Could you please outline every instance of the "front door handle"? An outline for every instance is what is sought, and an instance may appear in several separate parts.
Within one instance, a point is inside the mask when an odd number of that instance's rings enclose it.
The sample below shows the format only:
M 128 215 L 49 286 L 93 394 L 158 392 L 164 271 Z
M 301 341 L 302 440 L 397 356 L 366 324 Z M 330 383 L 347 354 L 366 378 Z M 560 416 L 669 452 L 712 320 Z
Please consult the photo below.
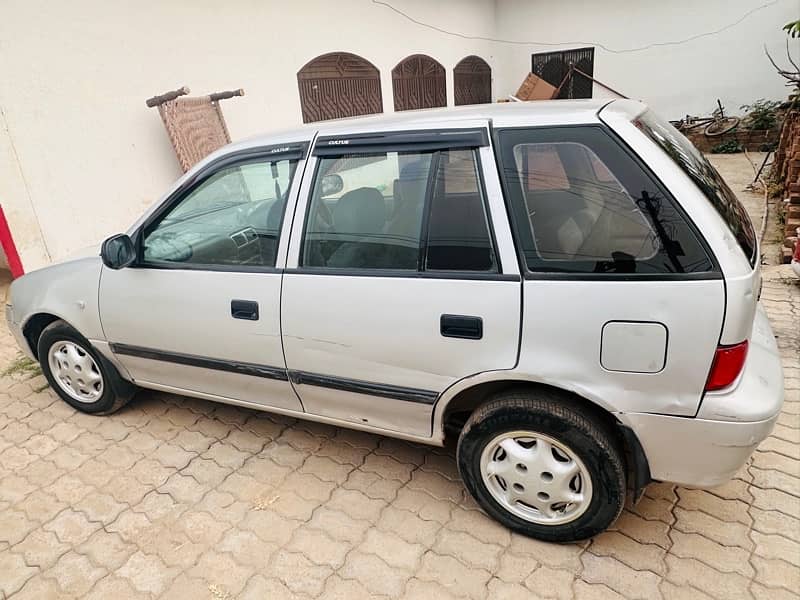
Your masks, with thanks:
M 472 339 L 477 340 L 482 338 L 483 332 L 483 323 L 481 317 L 460 315 L 442 314 L 440 320 L 440 332 L 442 336 L 465 339 Z
M 231 316 L 236 319 L 250 320 L 255 321 L 259 319 L 259 307 L 257 301 L 241 300 L 231 300 Z

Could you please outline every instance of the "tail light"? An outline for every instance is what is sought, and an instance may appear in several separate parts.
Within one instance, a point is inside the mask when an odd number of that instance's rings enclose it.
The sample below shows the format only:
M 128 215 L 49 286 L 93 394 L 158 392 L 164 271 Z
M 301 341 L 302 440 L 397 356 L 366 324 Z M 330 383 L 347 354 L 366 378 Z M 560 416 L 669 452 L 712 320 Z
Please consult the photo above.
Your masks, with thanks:
M 746 359 L 748 348 L 748 341 L 746 340 L 738 344 L 732 345 L 718 345 L 704 391 L 713 391 L 722 389 L 727 387 L 733 383 L 742 371 Z

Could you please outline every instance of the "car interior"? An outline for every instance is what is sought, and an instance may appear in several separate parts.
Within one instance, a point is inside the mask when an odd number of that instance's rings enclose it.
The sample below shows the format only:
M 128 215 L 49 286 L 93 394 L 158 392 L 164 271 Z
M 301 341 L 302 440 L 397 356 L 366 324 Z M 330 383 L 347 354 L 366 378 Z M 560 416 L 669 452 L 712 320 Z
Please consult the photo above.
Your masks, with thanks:
M 324 198 L 319 191 L 313 199 L 304 252 L 304 266 L 337 268 L 417 270 L 423 262 L 425 270 L 493 270 L 495 262 L 482 197 L 477 185 L 477 178 L 472 170 L 472 185 L 457 181 L 454 177 L 448 178 L 446 167 L 442 167 L 437 175 L 430 203 L 426 203 L 430 159 L 407 162 L 392 182 L 390 195 L 385 196 L 377 187 L 361 186 L 343 193 L 339 198 Z M 425 258 L 420 262 L 420 236 L 427 216 L 428 237 Z M 472 168 L 472 154 L 467 151 L 461 151 L 469 157 L 468 165 Z M 450 153 L 443 153 L 451 161 Z
M 275 266 L 278 239 L 289 188 L 285 175 L 282 186 L 275 163 L 269 165 L 261 163 L 251 167 L 248 171 L 258 170 L 259 179 L 254 183 L 254 176 L 237 167 L 211 179 L 207 186 L 198 188 L 145 234 L 144 251 L 145 261 L 161 261 L 213 265 Z M 203 194 L 208 197 L 198 200 L 194 199 Z M 270 185 L 265 184 L 265 178 L 271 178 Z
M 545 260 L 576 260 L 609 261 L 623 255 L 633 260 L 648 260 L 658 251 L 653 230 L 633 199 L 599 159 L 585 146 L 574 143 L 526 144 L 515 148 L 536 247 L 541 258 Z

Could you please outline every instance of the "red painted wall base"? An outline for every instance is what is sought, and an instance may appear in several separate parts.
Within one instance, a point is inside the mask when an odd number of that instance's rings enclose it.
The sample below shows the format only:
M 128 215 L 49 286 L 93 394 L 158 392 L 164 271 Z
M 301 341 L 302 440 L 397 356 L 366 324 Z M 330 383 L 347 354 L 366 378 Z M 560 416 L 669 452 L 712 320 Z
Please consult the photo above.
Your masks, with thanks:
M 2 206 L 0 206 L 0 244 L 6 257 L 12 277 L 16 278 L 24 274 L 24 270 L 20 259 L 6 218 Z

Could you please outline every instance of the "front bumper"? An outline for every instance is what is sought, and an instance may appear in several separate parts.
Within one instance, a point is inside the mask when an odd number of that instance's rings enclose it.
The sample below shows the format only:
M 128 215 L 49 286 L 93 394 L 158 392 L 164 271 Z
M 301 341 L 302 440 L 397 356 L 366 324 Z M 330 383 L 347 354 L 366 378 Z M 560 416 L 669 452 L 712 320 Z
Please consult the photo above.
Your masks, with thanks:
M 652 478 L 692 487 L 712 487 L 726 482 L 742 467 L 760 442 L 770 434 L 781 410 L 784 393 L 781 359 L 770 325 L 760 304 L 755 316 L 747 360 L 742 375 L 731 389 L 706 394 L 695 418 L 680 417 L 642 413 L 626 413 L 618 416 L 623 423 L 631 428 L 638 437 L 648 461 Z
M 13 305 L 7 303 L 5 306 L 5 313 L 7 325 L 9 330 L 12 334 L 18 346 L 25 356 L 32 360 L 36 360 L 23 333 L 20 325 L 17 321 L 15 317 Z

